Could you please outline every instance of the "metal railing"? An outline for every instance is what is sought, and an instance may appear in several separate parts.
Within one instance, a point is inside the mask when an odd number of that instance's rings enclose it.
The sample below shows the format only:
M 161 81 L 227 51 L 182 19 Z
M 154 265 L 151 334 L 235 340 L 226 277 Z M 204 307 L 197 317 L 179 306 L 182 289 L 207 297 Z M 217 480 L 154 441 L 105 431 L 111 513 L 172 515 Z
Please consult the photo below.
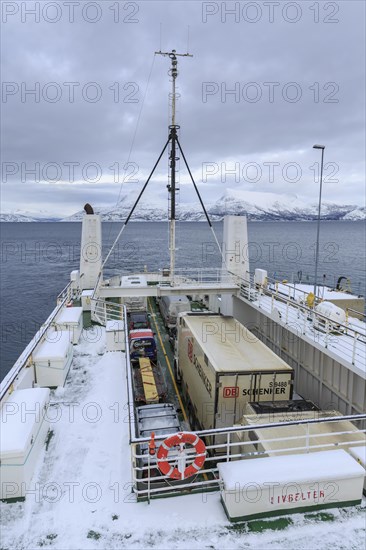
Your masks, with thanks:
M 119 303 L 98 299 L 93 298 L 91 301 L 91 314 L 92 320 L 104 326 L 106 325 L 107 321 L 112 320 L 123 320 L 125 317 L 125 306 Z
M 316 419 L 297 420 L 291 421 L 249 425 L 198 431 L 193 432 L 206 441 L 206 458 L 203 468 L 193 477 L 183 480 L 174 481 L 168 476 L 159 474 L 156 456 L 149 456 L 147 446 L 151 438 L 131 438 L 131 449 L 133 490 L 136 494 L 138 500 L 150 499 L 159 496 L 170 496 L 192 492 L 203 492 L 208 490 L 219 489 L 219 476 L 218 463 L 279 455 L 315 452 L 321 450 L 347 449 L 356 446 L 364 446 L 366 442 L 366 428 L 361 428 L 332 430 L 322 433 L 311 433 L 312 426 L 324 423 L 359 422 L 365 423 L 366 414 L 346 416 L 333 416 Z M 286 435 L 286 428 L 291 426 L 304 426 L 304 434 Z M 277 437 L 263 437 L 263 432 L 274 428 L 277 430 Z M 198 456 L 188 452 L 186 463 L 187 467 Z M 285 448 L 270 448 L 270 443 L 286 442 Z M 155 436 L 155 443 L 161 442 L 167 438 L 176 434 Z M 250 435 L 261 429 L 261 438 L 250 439 Z M 167 460 L 172 464 L 172 460 L 168 456 Z M 220 437 L 219 443 L 213 441 Z M 323 437 L 325 441 L 319 442 Z M 141 452 L 144 447 L 146 452 Z
M 71 283 L 69 283 L 57 297 L 57 305 L 46 320 L 41 326 L 19 357 L 11 369 L 1 382 L 0 387 L 0 401 L 5 397 L 10 390 L 12 385 L 22 369 L 30 365 L 33 352 L 45 335 L 47 331 L 51 326 L 60 310 L 71 300 L 72 294 Z
M 287 288 L 287 294 L 279 291 L 277 283 L 271 283 L 266 286 L 255 283 L 253 278 L 241 281 L 240 296 L 252 302 L 256 302 L 258 307 L 264 311 L 278 316 L 278 321 L 299 334 L 306 335 L 326 348 L 337 351 L 353 365 L 358 364 L 363 368 L 366 363 L 366 327 L 352 322 L 348 316 L 345 323 L 339 323 L 320 313 L 307 305 L 308 293 L 281 282 L 281 288 Z
M 68 303 L 69 302 L 74 298 L 75 298 L 75 293 L 72 287 L 72 282 L 69 282 L 62 291 L 58 294 L 57 299 L 57 304 L 63 303 L 64 302 Z
M 225 269 L 219 268 L 177 268 L 172 276 L 168 270 L 163 269 L 158 272 L 151 272 L 133 273 L 137 276 L 142 275 L 149 285 L 167 285 L 175 287 L 178 286 L 191 286 L 208 285 L 217 286 L 218 290 L 222 286 L 237 286 L 239 290 L 239 278 Z M 120 276 L 112 276 L 108 281 L 108 286 L 120 286 Z
M 225 269 L 219 268 L 207 268 L 187 269 L 176 269 L 173 277 L 169 280 L 173 286 L 182 285 L 215 285 L 219 287 L 225 285 L 239 286 L 239 281 L 236 276 Z

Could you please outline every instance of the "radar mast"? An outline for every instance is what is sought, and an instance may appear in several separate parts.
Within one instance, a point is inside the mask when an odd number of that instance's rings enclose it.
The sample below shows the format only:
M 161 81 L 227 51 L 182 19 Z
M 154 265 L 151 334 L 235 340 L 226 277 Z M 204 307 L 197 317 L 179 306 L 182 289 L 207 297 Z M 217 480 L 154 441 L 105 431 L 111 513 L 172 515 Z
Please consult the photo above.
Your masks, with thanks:
M 169 225 L 169 241 L 170 263 L 170 276 L 173 277 L 175 269 L 176 234 L 175 230 L 176 212 L 176 196 L 177 166 L 177 162 L 180 158 L 176 156 L 177 134 L 180 126 L 176 124 L 176 102 L 177 98 L 176 87 L 176 81 L 178 74 L 178 62 L 177 57 L 194 57 L 188 53 L 182 54 L 176 53 L 176 49 L 170 52 L 155 52 L 155 54 L 169 57 L 171 61 L 171 66 L 169 73 L 172 79 L 171 106 L 171 124 L 169 128 L 170 154 L 169 153 L 170 167 L 170 181 L 167 186 L 170 200 Z

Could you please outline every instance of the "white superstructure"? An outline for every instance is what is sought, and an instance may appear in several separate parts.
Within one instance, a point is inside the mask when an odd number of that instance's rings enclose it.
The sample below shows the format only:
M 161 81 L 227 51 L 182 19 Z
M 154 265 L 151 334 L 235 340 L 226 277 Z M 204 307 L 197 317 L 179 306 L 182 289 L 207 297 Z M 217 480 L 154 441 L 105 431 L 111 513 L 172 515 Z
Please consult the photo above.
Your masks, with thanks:
M 87 289 L 94 289 L 100 275 L 102 267 L 102 244 L 101 219 L 99 215 L 95 214 L 86 214 L 83 219 L 82 226 L 82 231 L 80 257 L 80 287 L 82 290 Z

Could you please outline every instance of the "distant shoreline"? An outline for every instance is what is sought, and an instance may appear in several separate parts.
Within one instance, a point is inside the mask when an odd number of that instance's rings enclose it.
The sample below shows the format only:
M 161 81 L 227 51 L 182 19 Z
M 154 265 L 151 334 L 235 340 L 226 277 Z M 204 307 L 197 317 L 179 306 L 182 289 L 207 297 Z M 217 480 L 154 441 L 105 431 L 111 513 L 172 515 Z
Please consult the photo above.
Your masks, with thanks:
M 41 220 L 43 219 L 35 220 L 8 220 L 0 219 L 0 223 L 60 223 L 82 223 L 82 220 L 69 220 L 59 219 Z M 299 218 L 291 219 L 282 218 L 262 219 L 247 217 L 247 222 L 285 222 L 294 223 L 305 222 L 309 223 L 316 222 L 317 218 L 309 219 L 303 219 Z M 321 222 L 365 222 L 366 220 L 366 216 L 363 218 L 348 219 L 340 218 L 321 218 Z M 129 223 L 168 223 L 168 219 L 163 220 L 149 219 L 131 219 Z M 206 223 L 206 219 L 194 220 L 179 220 L 178 218 L 177 223 Z M 103 223 L 124 223 L 126 219 L 116 220 L 101 219 Z M 214 223 L 218 223 L 223 222 L 223 218 L 217 219 L 210 219 Z

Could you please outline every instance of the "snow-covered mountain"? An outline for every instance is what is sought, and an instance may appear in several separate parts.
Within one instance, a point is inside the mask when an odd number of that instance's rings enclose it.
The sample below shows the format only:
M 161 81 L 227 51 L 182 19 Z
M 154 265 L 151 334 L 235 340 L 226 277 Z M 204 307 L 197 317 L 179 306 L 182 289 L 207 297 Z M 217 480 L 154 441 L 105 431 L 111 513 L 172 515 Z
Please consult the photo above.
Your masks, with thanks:
M 355 209 L 348 212 L 343 218 L 345 220 L 353 220 L 351 221 L 365 220 L 366 216 L 366 208 L 364 207 L 356 207 Z
M 55 217 L 44 211 L 33 212 L 35 213 L 20 210 L 16 210 L 10 213 L 0 213 L 0 222 L 37 222 L 59 221 L 60 218 Z
M 137 207 L 131 219 L 134 221 L 164 221 L 168 219 L 168 201 L 160 200 L 157 198 L 149 198 L 149 200 L 141 202 Z M 106 208 L 94 207 L 94 212 L 101 215 L 103 221 L 124 221 L 129 214 L 135 201 L 125 196 L 120 201 L 118 205 L 112 208 Z M 193 204 L 180 204 L 177 207 L 177 213 L 180 220 L 189 221 L 200 221 L 205 218 L 199 205 Z M 82 210 L 62 220 L 63 221 L 81 221 L 84 211 Z
M 249 220 L 266 221 L 272 220 L 311 221 L 317 219 L 318 211 L 318 204 L 309 205 L 300 200 L 296 196 L 282 195 L 270 193 L 240 191 L 229 189 L 222 197 L 212 204 L 207 204 L 206 208 L 210 217 L 214 221 L 221 220 L 225 214 L 235 215 L 246 214 Z M 342 205 L 323 202 L 322 207 L 322 219 L 331 220 L 362 220 L 366 218 L 366 208 L 353 205 Z M 131 219 L 135 221 L 163 221 L 167 219 L 167 201 L 162 201 L 157 198 L 153 198 L 138 205 Z M 124 195 L 117 207 L 109 208 L 94 208 L 95 212 L 101 214 L 103 221 L 125 221 L 133 205 L 133 201 Z M 177 209 L 179 219 L 185 221 L 204 221 L 205 217 L 199 204 L 180 204 Z M 62 220 L 63 221 L 81 221 L 84 212 L 80 211 Z
M 318 204 L 307 204 L 299 199 L 295 196 L 285 195 L 280 195 L 272 193 L 252 192 L 233 190 L 229 190 L 226 194 L 217 201 L 213 207 L 209 211 L 216 216 L 221 217 L 226 214 L 247 214 L 248 219 L 261 221 L 276 220 L 307 221 L 316 220 L 318 215 Z M 321 209 L 321 218 L 325 220 L 360 219 L 365 219 L 366 215 L 365 208 L 359 207 L 355 205 L 341 205 L 333 203 L 323 202 Z
M 278 220 L 283 221 L 312 221 L 317 219 L 318 211 L 318 204 L 307 204 L 294 196 L 260 192 L 244 191 L 233 189 L 228 189 L 223 196 L 213 203 L 205 205 L 212 222 L 221 220 L 225 214 L 238 215 L 246 214 L 249 220 L 262 221 Z M 135 221 L 162 221 L 167 220 L 167 214 L 168 202 L 156 196 L 144 198 L 137 207 L 131 219 Z M 357 221 L 366 219 L 366 208 L 355 205 L 342 205 L 326 202 L 322 202 L 322 219 L 329 220 L 342 220 Z M 125 221 L 136 199 L 126 195 L 120 200 L 118 205 L 111 208 L 94 207 L 95 213 L 101 214 L 103 221 Z M 16 211 L 10 214 L 0 214 L 0 221 L 12 222 L 39 221 L 58 221 L 45 213 L 31 214 L 27 212 Z M 178 219 L 185 221 L 204 221 L 205 217 L 200 204 L 183 203 L 178 205 L 177 209 Z M 74 214 L 59 220 L 73 222 L 81 221 L 84 211 L 80 210 Z
M 27 216 L 19 214 L 11 213 L 1 213 L 0 216 L 0 222 L 30 222 L 39 221 L 34 218 Z

